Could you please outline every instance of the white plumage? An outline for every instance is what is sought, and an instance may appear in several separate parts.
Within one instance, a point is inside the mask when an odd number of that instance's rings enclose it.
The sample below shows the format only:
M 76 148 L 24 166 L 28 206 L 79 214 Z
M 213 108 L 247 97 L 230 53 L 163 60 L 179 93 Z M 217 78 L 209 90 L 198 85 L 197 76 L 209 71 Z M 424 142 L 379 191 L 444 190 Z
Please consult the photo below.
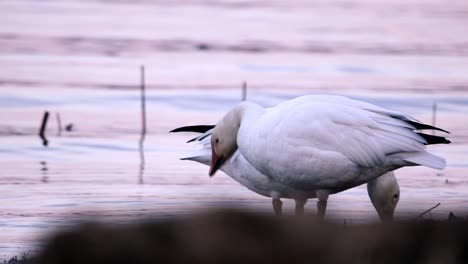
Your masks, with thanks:
M 388 110 L 374 105 L 340 96 L 304 96 L 280 104 L 273 108 L 265 109 L 256 104 L 245 102 L 230 110 L 216 126 L 211 139 L 213 156 L 209 175 L 213 175 L 220 166 L 238 150 L 252 166 L 262 174 L 289 187 L 309 193 L 314 192 L 322 203 L 319 207 L 319 212 L 323 214 L 329 194 L 338 192 L 372 180 L 385 173 L 404 166 L 421 165 L 442 170 L 445 166 L 445 160 L 426 151 L 424 144 L 451 143 L 443 137 L 432 136 L 415 131 L 419 129 L 440 129 L 423 124 L 411 117 L 402 113 Z
M 287 198 L 294 199 L 296 203 L 296 213 L 301 214 L 304 206 L 308 198 L 315 198 L 315 192 L 306 192 L 290 187 L 262 174 L 252 167 L 238 150 L 219 168 L 235 180 L 250 190 L 263 196 L 271 197 L 274 209 L 277 214 L 281 214 L 282 210 L 282 205 L 281 198 Z M 399 192 L 399 187 L 393 172 L 389 172 L 375 180 L 368 183 L 368 194 L 377 212 L 382 220 L 392 219 L 395 208 L 398 202 Z M 203 128 L 208 130 L 197 137 L 191 140 L 201 144 L 202 148 L 190 153 L 181 160 L 192 160 L 209 166 L 211 159 L 211 135 L 214 129 Z M 196 132 L 196 128 L 203 126 L 190 126 L 176 129 L 172 131 Z

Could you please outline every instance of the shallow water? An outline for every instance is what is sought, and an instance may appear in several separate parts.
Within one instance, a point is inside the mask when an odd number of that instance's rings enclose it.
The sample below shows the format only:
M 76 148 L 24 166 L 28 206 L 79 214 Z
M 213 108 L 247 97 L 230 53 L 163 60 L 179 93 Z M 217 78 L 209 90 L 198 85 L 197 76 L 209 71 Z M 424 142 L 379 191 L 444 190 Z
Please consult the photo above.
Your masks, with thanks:
M 166 133 L 171 129 L 181 125 L 198 124 L 211 124 L 221 116 L 225 110 L 239 101 L 238 93 L 226 90 L 208 91 L 175 90 L 162 92 L 151 90 L 148 94 L 148 132 L 144 146 L 145 165 L 141 171 L 138 143 L 140 126 L 139 103 L 135 95 L 140 91 L 98 91 L 98 96 L 93 90 L 65 89 L 50 90 L 40 96 L 31 89 L 9 102 L 39 100 L 45 102 L 51 93 L 60 98 L 66 98 L 73 94 L 77 96 L 76 102 L 71 101 L 64 105 L 51 102 L 38 106 L 9 105 L 0 107 L 5 121 L 2 131 L 0 155 L 2 162 L 2 176 L 0 180 L 0 192 L 2 199 L 0 227 L 2 231 L 0 243 L 4 257 L 33 248 L 51 231 L 74 224 L 84 218 L 115 222 L 125 222 L 141 218 L 157 218 L 196 212 L 200 209 L 225 206 L 271 213 L 271 200 L 252 193 L 241 186 L 222 173 L 211 179 L 207 175 L 207 166 L 177 159 L 196 147 L 185 143 L 192 135 Z M 448 159 L 448 168 L 442 172 L 424 168 L 402 168 L 396 173 L 401 186 L 401 199 L 396 215 L 401 218 L 412 218 L 440 201 L 441 205 L 432 212 L 432 217 L 445 219 L 450 211 L 460 215 L 468 212 L 468 181 L 465 176 L 468 171 L 466 156 L 468 151 L 465 133 L 467 127 L 459 113 L 468 111 L 468 106 L 451 103 L 440 101 L 440 122 L 443 127 L 453 132 L 450 138 L 455 142 L 450 145 L 433 147 L 434 151 Z M 331 197 L 327 213 L 331 219 L 345 219 L 349 222 L 373 221 L 378 219 L 369 201 L 364 186 Z M 424 103 L 420 105 L 411 103 L 416 98 L 422 101 L 432 101 L 424 96 L 405 99 L 372 97 L 361 98 L 390 108 L 415 113 L 416 117 L 426 121 L 429 117 L 418 113 L 428 112 Z M 43 147 L 37 133 L 43 109 L 61 113 L 62 123 L 73 122 L 76 130 L 58 136 L 54 114 L 49 121 L 47 135 L 50 142 L 48 147 Z M 255 92 L 252 100 L 271 105 L 296 95 L 292 92 Z M 306 209 L 313 213 L 315 201 L 310 201 Z M 285 202 L 287 213 L 292 213 L 293 204 Z M 126 107 L 115 107 L 116 102 L 120 102 Z M 203 98 L 198 95 L 202 92 L 207 94 Z M 34 94 L 35 100 L 26 94 Z
M 248 98 L 267 107 L 302 94 L 341 94 L 411 114 L 422 121 L 431 123 L 433 103 L 437 103 L 437 125 L 450 131 L 451 145 L 435 146 L 430 149 L 447 158 L 448 168 L 442 172 L 424 168 L 404 168 L 396 172 L 401 188 L 401 197 L 396 216 L 407 220 L 440 202 L 428 217 L 445 219 L 450 211 L 462 216 L 468 212 L 468 118 L 468 35 L 466 31 L 468 8 L 466 1 L 378 1 L 314 1 L 276 2 L 196 1 L 189 4 L 161 1 L 3 1 L 0 5 L 0 121 L 0 259 L 6 259 L 16 254 L 35 249 L 51 231 L 72 225 L 83 218 L 122 223 L 148 217 L 157 218 L 188 214 L 202 209 L 225 206 L 272 213 L 270 200 L 250 192 L 222 173 L 210 179 L 205 166 L 178 159 L 197 146 L 185 144 L 192 134 L 168 134 L 175 127 L 194 124 L 213 124 L 231 107 L 240 101 L 242 81 L 248 81 Z M 326 216 L 339 221 L 357 222 L 378 220 L 364 186 L 331 196 Z M 138 142 L 140 138 L 140 116 L 139 67 L 146 65 L 148 134 L 144 143 L 144 165 L 142 169 Z M 51 114 L 46 134 L 50 142 L 46 149 L 37 135 L 42 116 L 47 109 Z M 74 129 L 57 136 L 57 112 L 63 124 L 73 123 Z M 293 203 L 285 202 L 287 213 L 293 213 Z M 315 201 L 310 201 L 306 211 L 314 212 Z

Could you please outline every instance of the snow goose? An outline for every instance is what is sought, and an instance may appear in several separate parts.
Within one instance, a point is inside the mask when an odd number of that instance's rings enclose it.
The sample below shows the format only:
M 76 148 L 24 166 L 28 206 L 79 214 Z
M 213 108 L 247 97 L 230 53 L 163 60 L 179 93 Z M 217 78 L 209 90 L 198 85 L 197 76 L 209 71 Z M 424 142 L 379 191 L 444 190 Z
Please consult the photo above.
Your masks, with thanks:
M 290 198 L 295 200 L 296 208 L 296 214 L 301 214 L 304 210 L 304 206 L 308 197 L 307 193 L 290 187 L 262 174 L 248 163 L 240 152 L 238 150 L 219 168 L 235 180 L 250 190 L 260 195 L 272 198 L 272 203 L 275 214 L 282 215 L 282 202 L 279 198 Z M 203 134 L 188 141 L 189 142 L 196 141 L 202 145 L 202 148 L 187 155 L 181 160 L 191 160 L 210 166 L 211 156 L 211 136 L 214 126 L 189 126 L 177 128 L 170 132 L 198 132 Z
M 282 203 L 280 198 L 288 198 L 295 199 L 296 207 L 296 214 L 302 214 L 304 210 L 304 206 L 307 201 L 307 198 L 311 198 L 315 197 L 315 192 L 308 194 L 303 191 L 291 188 L 264 175 L 259 172 L 249 164 L 238 150 L 219 168 L 235 180 L 250 190 L 260 195 L 272 198 L 273 209 L 277 215 L 282 214 Z M 392 219 L 394 210 L 398 202 L 399 194 L 399 186 L 392 171 L 373 180 L 368 183 L 368 194 L 375 208 L 382 220 Z M 195 141 L 201 144 L 202 148 L 181 159 L 195 161 L 203 164 L 209 166 L 211 159 L 211 137 L 214 126 L 206 125 L 207 126 L 200 125 L 196 126 L 189 126 L 177 128 L 170 132 L 197 132 L 202 134 L 188 141 L 189 142 Z
M 400 191 L 398 183 L 396 178 L 393 172 L 389 172 L 381 176 L 368 182 L 367 187 L 369 197 L 381 220 L 386 221 L 393 220 L 394 212 L 400 197 Z
M 211 138 L 212 156 L 209 173 L 211 177 L 237 150 L 259 172 L 291 188 L 302 190 L 308 193 L 314 192 L 318 199 L 317 206 L 319 216 L 323 217 L 329 195 L 362 184 L 401 167 L 421 165 L 436 169 L 443 169 L 446 165 L 445 160 L 426 151 L 425 145 L 451 142 L 445 138 L 422 133 L 417 131 L 425 129 L 445 130 L 421 123 L 409 116 L 399 112 L 389 110 L 367 103 L 339 96 L 315 95 L 307 95 L 280 104 L 275 107 L 267 109 L 250 102 L 241 103 L 228 112 L 216 125 Z

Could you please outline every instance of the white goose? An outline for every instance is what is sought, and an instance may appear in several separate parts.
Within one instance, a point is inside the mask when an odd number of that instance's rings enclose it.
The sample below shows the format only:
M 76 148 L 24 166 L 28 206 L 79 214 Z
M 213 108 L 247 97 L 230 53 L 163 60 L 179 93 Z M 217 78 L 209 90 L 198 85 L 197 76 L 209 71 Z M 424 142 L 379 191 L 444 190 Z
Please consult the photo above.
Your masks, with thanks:
M 304 96 L 280 104 L 273 108 L 265 109 L 255 103 L 245 102 L 240 104 L 227 113 L 214 129 L 211 139 L 212 153 L 209 175 L 211 176 L 238 150 L 253 167 L 261 173 L 288 187 L 303 191 L 308 194 L 308 198 L 318 197 L 317 205 L 319 217 L 324 215 L 329 194 L 336 193 L 362 184 L 401 167 L 421 165 L 442 170 L 446 165 L 445 160 L 426 151 L 424 145 L 451 142 L 443 137 L 428 135 L 414 130 L 433 129 L 448 132 L 422 123 L 402 113 L 388 110 L 374 105 L 344 97 L 323 95 L 321 96 Z
M 389 172 L 375 179 L 368 182 L 367 187 L 369 197 L 381 220 L 384 221 L 393 220 L 394 212 L 395 209 L 400 197 L 400 191 L 398 183 L 395 176 L 393 172 Z
M 235 180 L 250 190 L 263 196 L 271 197 L 274 210 L 277 215 L 282 215 L 282 205 L 281 198 L 290 198 L 295 199 L 296 207 L 296 214 L 302 214 L 304 210 L 304 206 L 309 196 L 303 191 L 289 187 L 273 179 L 262 174 L 250 165 L 238 150 L 219 168 Z M 368 183 L 368 193 L 371 200 L 382 221 L 386 220 L 393 219 L 394 210 L 399 200 L 399 185 L 392 171 Z M 202 145 L 202 149 L 196 151 L 181 159 L 184 160 L 192 160 L 203 164 L 209 166 L 211 159 L 211 136 L 214 126 L 191 126 L 181 127 L 173 130 L 170 132 L 197 132 L 203 134 L 190 140 L 189 142 L 196 141 Z

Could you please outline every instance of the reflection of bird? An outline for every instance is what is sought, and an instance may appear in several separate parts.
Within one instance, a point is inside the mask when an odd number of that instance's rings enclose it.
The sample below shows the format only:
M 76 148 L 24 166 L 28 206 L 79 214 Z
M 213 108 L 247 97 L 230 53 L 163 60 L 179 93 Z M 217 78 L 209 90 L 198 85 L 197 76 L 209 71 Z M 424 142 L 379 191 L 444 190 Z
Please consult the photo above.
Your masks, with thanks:
M 290 198 L 295 199 L 296 207 L 296 213 L 300 214 L 303 213 L 305 203 L 309 195 L 303 191 L 292 188 L 260 173 L 248 163 L 239 151 L 236 151 L 231 158 L 230 158 L 219 168 L 235 180 L 257 194 L 272 198 L 273 207 L 276 214 L 281 214 L 282 208 L 282 203 L 280 198 Z M 398 202 L 399 194 L 399 187 L 393 172 L 390 172 L 368 183 L 368 192 L 372 202 L 382 220 L 392 219 L 394 210 Z M 211 136 L 214 126 L 188 126 L 172 130 L 171 132 L 198 132 L 203 134 L 191 140 L 201 143 L 202 148 L 181 159 L 186 160 L 192 160 L 209 166 L 211 158 Z
M 345 97 L 321 95 L 317 96 L 304 96 L 280 104 L 273 108 L 265 109 L 256 104 L 248 102 L 241 103 L 226 114 L 214 129 L 211 139 L 212 157 L 209 175 L 213 175 L 237 150 L 251 165 L 261 173 L 291 188 L 298 189 L 311 195 L 305 198 L 317 197 L 319 200 L 317 204 L 319 215 L 324 215 L 329 194 L 342 191 L 372 180 L 385 173 L 406 166 L 421 165 L 442 170 L 446 165 L 445 160 L 426 151 L 425 145 L 451 142 L 443 137 L 424 134 L 415 130 L 428 129 L 444 130 L 423 124 L 404 114 L 359 101 L 352 100 Z

